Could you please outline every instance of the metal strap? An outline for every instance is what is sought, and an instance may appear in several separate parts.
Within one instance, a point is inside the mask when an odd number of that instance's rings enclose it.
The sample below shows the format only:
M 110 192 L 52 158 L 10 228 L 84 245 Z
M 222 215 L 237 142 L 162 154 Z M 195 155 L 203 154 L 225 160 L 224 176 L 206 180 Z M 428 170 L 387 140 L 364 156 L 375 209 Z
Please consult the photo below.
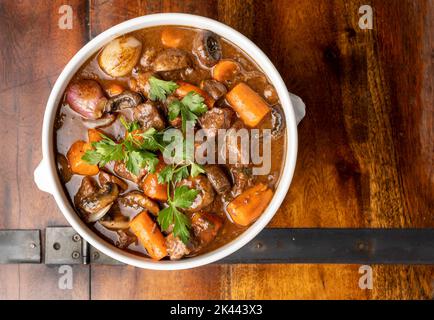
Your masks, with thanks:
M 3 264 L 32 263 L 41 263 L 41 253 L 40 230 L 0 230 L 0 263 Z
M 434 229 L 265 229 L 251 242 L 233 254 L 217 263 L 224 264 L 256 264 L 279 263 L 322 263 L 363 264 L 434 264 Z M 116 265 L 122 264 L 105 255 L 89 245 L 70 227 L 50 227 L 46 229 L 45 246 L 45 264 L 93 264 Z M 39 230 L 0 230 L 0 263 L 41 263 L 41 255 L 40 234 Z
M 252 263 L 256 264 L 267 263 L 314 263 L 345 264 L 434 264 L 434 229 L 265 229 L 254 240 L 235 253 L 225 258 L 221 263 Z

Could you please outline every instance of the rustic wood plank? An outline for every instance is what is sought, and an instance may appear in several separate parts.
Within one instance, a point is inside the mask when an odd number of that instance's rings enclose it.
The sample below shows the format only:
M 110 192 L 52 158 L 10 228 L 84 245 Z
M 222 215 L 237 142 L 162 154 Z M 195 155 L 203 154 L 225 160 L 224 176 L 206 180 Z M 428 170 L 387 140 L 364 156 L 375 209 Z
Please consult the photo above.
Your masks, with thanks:
M 33 180 L 33 171 L 41 159 L 41 128 L 45 105 L 53 83 L 66 63 L 86 41 L 83 22 L 86 14 L 84 1 L 69 1 L 74 11 L 73 30 L 62 30 L 58 29 L 59 7 L 64 4 L 62 1 L 38 2 L 28 0 L 18 2 L 14 1 L 0 2 L 1 55 L 0 108 L 0 133 L 6 152 L 2 152 L 0 156 L 0 199 L 3 204 L 0 216 L 0 228 L 44 229 L 48 225 L 65 225 L 66 221 L 51 196 L 38 190 Z M 73 290 L 60 290 L 58 286 L 59 273 L 57 268 L 52 268 L 42 265 L 2 265 L 0 269 L 0 298 L 5 299 L 40 299 L 44 298 L 53 299 L 89 298 L 88 266 L 73 267 Z
M 123 21 L 144 15 L 163 12 L 172 12 L 196 14 L 206 16 L 211 18 L 215 18 L 217 14 L 217 0 L 198 1 L 196 0 L 172 1 L 154 1 L 139 0 L 137 1 L 118 1 L 90 0 L 90 38 L 94 37 L 103 31 Z
M 410 267 L 400 266 L 373 266 L 373 289 L 360 289 L 359 284 L 360 275 L 359 266 L 353 265 L 291 265 L 283 268 L 277 265 L 254 265 L 231 269 L 230 293 L 227 298 L 234 299 L 433 299 L 433 290 L 434 268 L 425 266 L 414 266 Z
M 279 70 L 291 91 L 303 97 L 308 108 L 308 115 L 299 128 L 300 142 L 298 163 L 293 183 L 284 203 L 271 224 L 276 227 L 433 227 L 434 195 L 432 176 L 433 124 L 432 85 L 433 1 L 327 1 L 235 1 L 102 1 L 70 1 L 75 13 L 73 30 L 58 30 L 57 25 L 59 0 L 49 4 L 28 2 L 1 2 L 0 7 L 1 38 L 0 133 L 11 151 L 0 155 L 1 176 L 0 197 L 7 212 L 0 216 L 0 228 L 43 228 L 48 225 L 65 223 L 52 198 L 38 191 L 33 183 L 32 172 L 40 158 L 40 122 L 51 85 L 66 62 L 89 38 L 120 22 L 140 15 L 159 12 L 187 12 L 208 16 L 228 24 L 250 37 L 270 58 Z M 358 288 L 358 266 L 298 265 L 283 265 L 257 266 L 238 265 L 234 266 L 212 266 L 178 272 L 156 272 L 124 267 L 92 266 L 92 298 L 340 298 L 432 298 L 433 267 L 374 266 L 374 291 L 363 291 Z M 58 277 L 57 269 L 43 266 L 0 266 L 0 298 L 88 298 L 88 266 L 74 267 L 74 288 L 71 292 L 56 289 Z M 369 31 L 358 29 L 358 9 L 361 4 L 371 4 L 375 11 L 374 29 Z M 90 9 L 90 28 L 86 27 L 86 6 Z
M 159 271 L 143 270 L 131 267 L 121 266 L 99 266 L 93 265 L 91 269 L 91 299 L 155 299 L 159 300 L 164 299 L 222 299 L 229 286 L 225 282 L 227 278 L 221 277 L 229 267 L 215 265 L 202 267 L 192 270 L 170 271 Z
M 396 82 L 393 87 L 390 82 L 398 73 L 403 80 L 415 67 L 428 71 L 430 46 L 424 45 L 429 27 L 427 1 L 416 4 L 406 1 L 399 4 L 379 1 L 372 4 L 376 13 L 374 30 L 368 31 L 358 29 L 358 8 L 367 1 L 253 1 L 224 0 L 220 1 L 186 1 L 179 5 L 177 1 L 141 1 L 137 2 L 91 1 L 91 36 L 95 35 L 115 24 L 130 18 L 156 12 L 189 12 L 215 18 L 235 28 L 253 40 L 270 58 L 280 71 L 290 90 L 304 98 L 309 112 L 299 128 L 300 141 L 299 159 L 293 183 L 283 205 L 270 225 L 276 227 L 376 227 L 434 226 L 430 216 L 432 209 L 432 184 L 422 175 L 430 172 L 428 151 L 432 149 L 432 114 L 421 128 L 416 116 L 408 128 L 402 119 L 397 125 L 405 127 L 408 140 L 404 159 L 408 164 L 418 152 L 413 140 L 419 138 L 426 155 L 418 161 L 423 169 L 407 168 L 405 182 L 408 186 L 404 189 L 401 181 L 403 173 L 398 155 L 403 150 L 395 135 L 396 115 L 389 112 L 397 101 L 389 98 L 397 94 Z M 220 293 L 208 296 L 210 286 L 195 274 L 196 270 L 164 273 L 160 291 L 155 293 L 145 281 L 134 281 L 134 290 L 124 290 L 121 285 L 111 282 L 109 290 L 105 290 L 108 280 L 122 275 L 124 279 L 140 279 L 157 278 L 160 273 L 128 268 L 92 266 L 92 298 L 193 298 L 197 297 L 246 298 L 431 298 L 433 267 L 374 266 L 374 291 L 363 291 L 358 288 L 358 266 L 300 265 L 265 265 L 257 266 L 237 265 L 200 268 L 199 273 L 213 274 L 211 282 Z M 399 89 L 402 97 L 408 89 L 412 95 L 427 94 L 429 77 L 425 76 L 423 84 L 407 88 L 404 80 Z M 198 281 L 193 294 L 181 293 L 172 296 L 172 284 L 175 280 L 188 284 Z M 389 50 L 399 36 L 406 36 L 410 42 L 404 47 Z M 415 105 L 419 113 L 426 113 L 430 100 L 425 95 L 425 101 Z M 399 19 L 403 12 L 406 19 L 398 35 L 393 27 Z M 404 98 L 400 103 L 400 112 L 406 115 L 411 109 Z M 408 187 L 425 187 L 425 196 L 421 199 L 416 191 L 408 191 Z M 416 60 L 403 71 L 399 65 L 411 56 Z M 419 211 L 409 209 L 416 204 Z

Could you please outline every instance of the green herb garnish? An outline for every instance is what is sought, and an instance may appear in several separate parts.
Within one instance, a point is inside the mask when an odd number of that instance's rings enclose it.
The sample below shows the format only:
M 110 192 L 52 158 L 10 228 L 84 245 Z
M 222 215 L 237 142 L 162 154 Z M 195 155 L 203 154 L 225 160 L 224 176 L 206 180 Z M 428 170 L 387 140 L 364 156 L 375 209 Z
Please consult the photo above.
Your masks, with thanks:
M 150 86 L 149 97 L 152 101 L 158 100 L 163 101 L 166 99 L 167 95 L 172 94 L 178 87 L 178 86 L 175 82 L 171 81 L 165 81 L 152 76 L 151 76 L 148 81 Z
M 157 220 L 161 227 L 164 232 L 173 224 L 173 235 L 180 238 L 184 243 L 188 242 L 190 235 L 189 229 L 190 227 L 190 221 L 186 215 L 179 211 L 179 208 L 189 208 L 192 204 L 199 192 L 199 191 L 194 189 L 190 189 L 186 186 L 182 186 L 175 188 L 172 199 L 170 196 L 167 202 L 169 206 L 161 211 L 159 213 Z
M 168 116 L 170 121 L 175 120 L 180 114 L 182 121 L 182 129 L 185 133 L 186 129 L 186 122 L 189 121 L 193 122 L 194 125 L 198 119 L 198 117 L 204 113 L 208 110 L 207 106 L 204 102 L 204 98 L 200 95 L 194 91 L 190 91 L 181 101 L 177 100 L 172 101 L 168 107 Z
M 143 133 L 137 133 L 130 134 L 134 131 L 140 129 L 140 124 L 133 122 L 128 123 L 122 116 L 120 120 L 129 134 L 127 134 L 125 140 L 119 143 L 116 142 L 102 133 L 101 135 L 103 139 L 100 141 L 92 143 L 94 150 L 89 150 L 83 155 L 82 159 L 90 164 L 97 165 L 102 168 L 111 161 L 123 161 L 129 171 L 135 175 L 139 175 L 141 169 L 146 168 L 150 172 L 154 172 L 159 161 L 157 155 L 152 152 L 157 150 L 161 147 L 156 141 L 156 136 L 158 132 L 152 128 Z
M 94 165 L 98 165 L 103 168 L 108 162 L 113 161 L 123 160 L 124 156 L 123 144 L 118 144 L 105 135 L 101 134 L 102 140 L 97 142 L 93 142 L 92 145 L 94 148 L 94 150 L 89 150 L 83 155 L 82 159 L 90 164 Z

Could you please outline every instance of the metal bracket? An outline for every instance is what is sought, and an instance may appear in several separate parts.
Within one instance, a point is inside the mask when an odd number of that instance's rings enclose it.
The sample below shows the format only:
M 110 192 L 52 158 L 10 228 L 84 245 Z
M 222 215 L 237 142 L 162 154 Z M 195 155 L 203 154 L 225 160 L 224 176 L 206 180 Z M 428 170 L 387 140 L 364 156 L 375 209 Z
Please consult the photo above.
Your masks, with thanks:
M 108 264 L 112 265 L 121 264 L 120 262 L 109 257 L 88 244 L 72 227 L 46 227 L 45 264 L 53 265 L 66 264 L 72 265 L 77 264 L 86 264 L 90 263 L 95 264 Z
M 40 230 L 0 230 L 0 264 L 30 263 L 41 263 L 41 253 Z
M 45 264 L 87 264 L 87 253 L 88 249 L 87 242 L 71 227 L 52 227 L 46 228 L 45 249 Z
M 265 229 L 251 242 L 233 254 L 218 262 L 222 264 L 256 264 L 279 263 L 324 263 L 363 264 L 434 264 L 434 229 Z M 88 264 L 121 265 L 123 264 L 107 256 L 90 245 L 75 232 L 72 227 L 47 227 L 45 234 L 45 264 L 53 265 L 66 264 Z M 39 230 L 0 230 L 0 263 L 41 263 L 41 246 Z

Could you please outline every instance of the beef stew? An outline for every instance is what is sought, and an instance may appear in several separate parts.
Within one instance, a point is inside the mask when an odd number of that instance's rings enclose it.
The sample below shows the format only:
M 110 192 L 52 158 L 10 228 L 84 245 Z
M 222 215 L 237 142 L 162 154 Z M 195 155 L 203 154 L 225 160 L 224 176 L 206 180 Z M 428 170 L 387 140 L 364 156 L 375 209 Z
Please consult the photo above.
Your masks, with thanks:
M 283 165 L 286 143 L 284 116 L 275 89 L 250 57 L 230 42 L 209 31 L 184 27 L 169 26 L 141 29 L 113 40 L 87 61 L 76 74 L 65 91 L 64 99 L 59 106 L 55 127 L 55 138 L 59 176 L 79 216 L 100 236 L 121 249 L 157 260 L 189 257 L 213 250 L 233 240 L 258 218 L 270 202 L 279 179 Z M 228 145 L 228 133 L 224 134 L 223 148 L 207 149 L 213 139 L 217 141 L 222 129 L 229 133 L 244 129 L 257 148 L 268 143 L 272 154 L 270 167 L 266 174 L 253 174 L 257 163 L 244 156 L 239 141 Z M 166 153 L 170 145 L 164 135 L 171 130 L 178 130 L 184 138 L 188 136 L 189 128 L 195 133 L 203 129 L 206 139 L 202 146 L 194 140 L 193 151 L 203 150 L 226 162 L 202 163 L 186 156 L 188 148 L 183 140 L 181 156 L 168 160 Z M 271 134 L 268 141 L 263 133 L 251 129 L 269 130 Z M 230 162 L 232 153 L 237 161 Z

